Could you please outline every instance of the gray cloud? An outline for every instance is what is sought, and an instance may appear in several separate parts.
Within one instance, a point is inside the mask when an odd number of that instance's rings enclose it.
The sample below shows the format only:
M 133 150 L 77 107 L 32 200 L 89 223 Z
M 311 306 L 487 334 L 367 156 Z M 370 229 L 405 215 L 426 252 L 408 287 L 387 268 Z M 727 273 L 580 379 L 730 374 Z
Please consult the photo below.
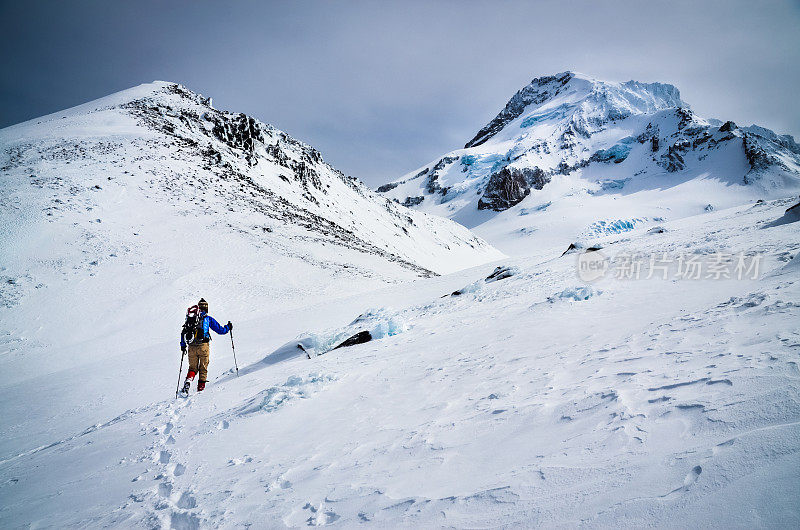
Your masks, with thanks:
M 249 113 L 320 149 L 328 162 L 374 186 L 395 178 L 464 143 L 502 108 L 507 99 L 534 77 L 570 69 L 607 79 L 673 82 L 696 111 L 705 116 L 763 125 L 782 133 L 800 134 L 800 108 L 795 99 L 800 80 L 800 10 L 795 2 L 517 2 L 513 1 L 369 2 L 2 2 L 0 15 L 0 126 L 5 126 L 90 100 L 155 78 L 179 82 L 214 99 L 216 107 Z

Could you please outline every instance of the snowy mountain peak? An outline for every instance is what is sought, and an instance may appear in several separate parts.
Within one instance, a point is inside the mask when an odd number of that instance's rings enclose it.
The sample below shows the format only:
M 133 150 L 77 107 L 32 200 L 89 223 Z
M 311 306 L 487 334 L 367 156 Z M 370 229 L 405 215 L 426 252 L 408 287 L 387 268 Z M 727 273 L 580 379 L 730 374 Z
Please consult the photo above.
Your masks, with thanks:
M 784 196 L 800 188 L 800 148 L 791 136 L 777 134 L 760 126 L 740 127 L 729 121 L 707 120 L 693 112 L 673 85 L 632 81 L 619 83 L 599 80 L 569 71 L 535 79 L 511 98 L 501 112 L 461 149 L 453 150 L 393 182 L 380 186 L 377 191 L 405 206 L 454 219 L 500 246 L 510 235 L 541 238 L 554 237 L 566 244 L 577 238 L 658 222 L 668 216 L 694 215 L 713 203 L 731 206 L 762 198 Z
M 179 84 L 157 81 L 128 89 L 82 105 L 0 131 L 0 146 L 5 156 L 0 161 L 9 183 L 16 187 L 15 173 L 52 173 L 55 168 L 38 169 L 44 161 L 56 155 L 61 164 L 86 165 L 86 170 L 72 176 L 80 184 L 97 179 L 97 173 L 119 177 L 122 185 L 146 185 L 156 196 L 159 188 L 174 200 L 192 203 L 230 218 L 229 212 L 250 212 L 269 224 L 288 224 L 313 238 L 380 256 L 422 274 L 447 271 L 461 266 L 455 256 L 462 251 L 476 256 L 486 249 L 494 260 L 499 254 L 458 225 L 418 214 L 377 196 L 363 184 L 326 163 L 316 149 L 267 124 L 244 114 L 221 111 L 212 107 L 212 99 L 193 92 Z M 137 160 L 137 175 L 148 174 L 154 178 L 141 183 L 118 171 L 131 156 Z M 234 224 L 249 232 L 264 233 L 251 225 L 254 219 L 239 219 Z M 214 189 L 213 200 L 202 195 Z
M 546 117 L 560 116 L 574 119 L 576 123 L 600 125 L 605 122 L 638 114 L 650 113 L 669 108 L 688 107 L 681 99 L 678 89 L 672 85 L 659 83 L 642 83 L 635 81 L 620 83 L 601 81 L 580 73 L 568 71 L 554 75 L 536 78 L 528 85 L 517 92 L 495 118 L 477 133 L 475 137 L 466 144 L 465 148 L 478 146 L 490 140 L 509 124 L 520 117 L 527 118 L 521 126 L 526 127 Z
M 21 131 L 30 132 L 34 125 L 39 125 L 46 123 L 55 124 L 57 120 L 66 119 L 114 108 L 119 108 L 136 100 L 147 99 L 161 105 L 167 106 L 180 100 L 179 94 L 188 99 L 194 100 L 195 104 L 211 106 L 211 98 L 205 98 L 188 90 L 182 85 L 172 82 L 156 80 L 152 82 L 140 84 L 70 108 L 36 118 L 6 128 L 2 131 L 11 134 L 15 131 Z
M 173 333 L 170 311 L 203 294 L 207 300 L 230 300 L 233 292 L 244 308 L 268 302 L 287 309 L 301 304 L 300 291 L 325 299 L 349 296 L 393 282 L 441 274 L 502 258 L 501 253 L 457 223 L 405 208 L 374 193 L 360 182 L 327 164 L 317 150 L 250 116 L 214 109 L 209 99 L 174 83 L 155 82 L 119 92 L 74 108 L 0 130 L 0 227 L 0 320 L 19 330 L 26 329 L 28 316 L 45 300 L 61 300 L 66 308 L 78 306 L 80 300 L 92 300 L 76 323 L 66 311 L 51 317 L 66 351 L 75 342 L 97 336 L 92 323 L 101 321 L 106 329 L 121 330 L 123 346 L 135 343 L 137 330 L 128 324 L 134 317 L 151 323 L 164 333 Z M 9 340 L 48 342 L 51 333 L 34 330 Z

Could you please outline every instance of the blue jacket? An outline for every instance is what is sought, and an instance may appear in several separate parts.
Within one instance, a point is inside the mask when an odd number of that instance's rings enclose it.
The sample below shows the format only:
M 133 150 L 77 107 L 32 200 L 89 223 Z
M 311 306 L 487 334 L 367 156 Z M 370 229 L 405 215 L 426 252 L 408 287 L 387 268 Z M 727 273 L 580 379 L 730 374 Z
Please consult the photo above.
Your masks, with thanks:
M 213 330 L 216 333 L 222 335 L 227 334 L 229 330 L 227 325 L 223 326 L 218 323 L 215 319 L 206 313 L 200 312 L 200 318 L 202 319 L 203 325 L 204 338 L 210 340 L 209 333 L 209 329 Z M 180 343 L 182 350 L 186 345 L 183 335 L 181 333 Z

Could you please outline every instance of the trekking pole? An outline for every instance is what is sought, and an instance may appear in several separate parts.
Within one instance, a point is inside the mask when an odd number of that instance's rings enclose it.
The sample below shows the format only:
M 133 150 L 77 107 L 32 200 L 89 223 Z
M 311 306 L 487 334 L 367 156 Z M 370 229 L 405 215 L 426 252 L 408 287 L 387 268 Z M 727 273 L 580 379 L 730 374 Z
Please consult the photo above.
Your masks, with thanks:
M 230 331 L 232 348 L 233 354 L 236 370 L 237 378 L 238 376 L 238 364 L 236 360 L 234 342 L 232 328 Z
M 182 365 L 185 354 L 185 351 L 182 350 L 181 362 L 180 365 L 178 377 L 178 382 L 176 388 L 175 398 L 177 399 L 180 386 L 180 382 L 182 370 Z

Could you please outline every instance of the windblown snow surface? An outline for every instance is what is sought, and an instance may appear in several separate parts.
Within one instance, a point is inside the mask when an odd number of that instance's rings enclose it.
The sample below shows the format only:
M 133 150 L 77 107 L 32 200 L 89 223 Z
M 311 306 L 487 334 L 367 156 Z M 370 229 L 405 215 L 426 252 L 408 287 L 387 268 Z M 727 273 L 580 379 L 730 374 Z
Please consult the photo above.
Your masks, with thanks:
M 700 179 L 634 193 L 556 193 L 540 203 L 533 196 L 504 212 L 478 212 L 498 221 L 484 231 L 509 257 L 483 246 L 466 230 L 416 212 L 422 248 L 397 233 L 406 211 L 363 193 L 336 192 L 373 213 L 329 203 L 306 170 L 311 166 L 333 188 L 341 179 L 300 145 L 286 143 L 261 154 L 282 133 L 258 126 L 272 141 L 236 147 L 242 136 L 219 134 L 235 147 L 217 144 L 193 117 L 148 102 L 134 106 L 159 125 L 148 150 L 139 121 L 131 120 L 111 159 L 74 158 L 74 126 L 67 152 L 36 140 L 4 162 L 21 208 L 4 195 L 4 304 L 1 313 L 0 527 L 274 528 L 324 525 L 398 527 L 797 527 L 800 523 L 800 245 L 794 192 L 776 187 L 758 204 L 756 189 Z M 613 271 L 588 284 L 576 272 L 588 246 L 612 260 L 622 256 L 761 256 L 759 274 L 691 280 L 676 275 L 618 279 Z M 235 322 L 236 374 L 229 336 L 213 337 L 208 389 L 175 400 L 180 355 L 176 341 L 184 310 L 202 295 L 209 299 L 213 317 Z M 178 137 L 211 143 L 213 165 L 190 142 L 177 151 L 164 147 L 164 115 Z M 243 204 L 243 194 L 259 203 L 264 197 L 239 174 L 251 177 L 295 206 L 268 199 L 277 211 Z M 203 100 L 176 95 L 220 123 L 242 123 L 240 118 L 219 115 Z M 199 193 L 186 177 L 195 169 L 222 191 Z M 652 220 L 659 198 L 677 209 L 682 195 L 687 207 Z M 210 246 L 202 253 L 191 242 L 200 218 Z M 97 115 L 119 124 L 118 102 L 106 101 Z M 343 340 L 368 330 L 373 341 L 334 350 Z M 43 186 L 32 191 L 21 184 L 30 165 Z M 312 157 L 283 184 L 277 174 L 302 159 Z M 142 149 L 141 162 L 123 148 L 131 142 Z M 358 225 L 349 236 L 313 214 L 340 226 Z M 4 142 L 24 135 L 6 128 Z M 163 187 L 175 177 L 174 200 Z M 92 122 L 84 133 L 93 139 L 99 124 Z M 307 207 L 301 221 L 286 216 Z M 445 244 L 460 248 L 450 261 Z M 226 161 L 236 172 L 217 174 Z M 188 158 L 179 168 L 170 157 Z
M 241 318 L 251 313 L 263 316 L 304 306 L 312 299 L 329 300 L 420 277 L 444 273 L 495 260 L 504 255 L 455 222 L 409 210 L 381 197 L 324 162 L 319 152 L 282 132 L 245 115 L 215 110 L 209 100 L 177 84 L 158 82 L 135 87 L 80 106 L 0 130 L 0 298 L 1 342 L 6 384 L 100 361 L 139 347 L 143 336 L 177 336 L 176 325 L 189 302 L 205 295 L 218 313 L 240 307 Z M 41 391 L 63 386 L 64 392 L 76 392 L 73 384 L 55 375 L 38 384 Z M 133 385 L 128 373 L 136 363 L 130 358 L 118 365 L 119 376 Z
M 800 521 L 797 474 L 800 467 L 800 292 L 797 223 L 769 226 L 791 203 L 782 199 L 755 206 L 738 207 L 665 223 L 661 235 L 633 229 L 624 239 L 605 239 L 604 252 L 756 252 L 764 255 L 761 278 L 719 280 L 605 279 L 588 286 L 576 277 L 576 255 L 557 248 L 529 248 L 526 256 L 333 301 L 305 298 L 306 306 L 259 319 L 236 307 L 216 316 L 234 319 L 240 375 L 236 377 L 227 336 L 213 341 L 210 385 L 204 393 L 174 400 L 178 355 L 174 337 L 142 334 L 142 347 L 125 355 L 97 351 L 94 363 L 51 375 L 76 392 L 55 403 L 33 383 L 3 386 L 2 527 L 131 526 L 176 528 L 340 525 L 495 527 L 500 526 L 629 526 L 796 527 Z M 296 346 L 297 341 L 324 343 L 365 313 L 366 330 L 385 323 L 388 331 L 374 341 L 308 358 Z M 490 283 L 484 280 L 496 265 L 516 267 L 516 275 Z M 19 429 L 29 414 L 42 420 L 36 437 Z M 78 409 L 89 406 L 93 419 L 77 423 Z M 93 392 L 78 392 L 89 381 Z

